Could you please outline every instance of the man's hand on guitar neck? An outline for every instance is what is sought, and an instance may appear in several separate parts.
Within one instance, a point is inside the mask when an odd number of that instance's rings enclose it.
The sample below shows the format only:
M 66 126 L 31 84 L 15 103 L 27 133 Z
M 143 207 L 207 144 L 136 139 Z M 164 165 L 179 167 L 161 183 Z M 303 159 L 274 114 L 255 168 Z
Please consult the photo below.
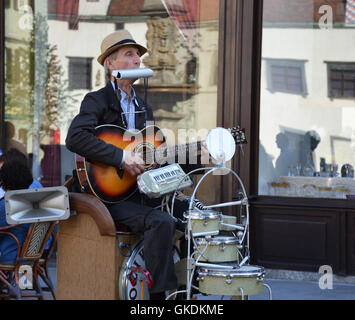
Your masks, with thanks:
M 137 154 L 133 152 L 127 151 L 125 151 L 125 159 L 122 168 L 127 171 L 130 175 L 135 177 L 144 172 L 144 160 Z

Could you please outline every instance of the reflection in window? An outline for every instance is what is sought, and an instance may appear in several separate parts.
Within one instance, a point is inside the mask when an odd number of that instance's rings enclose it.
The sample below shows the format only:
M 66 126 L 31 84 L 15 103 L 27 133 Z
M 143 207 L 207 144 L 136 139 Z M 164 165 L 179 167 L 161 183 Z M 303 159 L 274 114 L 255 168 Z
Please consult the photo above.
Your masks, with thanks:
M 282 59 L 266 59 L 267 63 L 267 73 L 268 89 L 272 92 L 280 92 L 303 95 L 307 95 L 306 84 L 304 67 L 305 61 L 297 61 Z
M 186 82 L 190 84 L 195 83 L 196 83 L 196 71 L 197 63 L 196 58 L 192 58 L 191 60 L 187 62 L 186 67 Z
M 100 0 L 96 1 L 78 0 L 20 0 L 6 0 L 5 21 L 6 76 L 5 89 L 5 119 L 11 119 L 19 134 L 21 128 L 21 140 L 26 143 L 28 152 L 33 154 L 33 174 L 47 186 L 64 182 L 75 166 L 74 156 L 63 146 L 71 119 L 78 113 L 82 99 L 90 90 L 98 90 L 106 85 L 104 70 L 96 60 L 100 52 L 100 44 L 105 36 L 118 29 L 126 29 L 130 31 L 137 42 L 141 43 L 149 49 L 149 53 L 142 57 L 142 67 L 148 67 L 154 70 L 154 77 L 149 79 L 148 103 L 152 106 L 157 125 L 173 132 L 175 136 L 169 135 L 166 139 L 175 144 L 184 142 L 178 140 L 178 130 L 194 129 L 203 131 L 215 127 L 217 110 L 217 83 L 219 24 L 220 0 L 165 0 L 161 1 L 135 0 Z M 23 12 L 14 10 L 15 4 L 29 3 L 32 9 L 28 14 L 33 16 L 33 20 L 36 24 L 32 31 L 32 25 L 18 23 L 23 20 Z M 144 98 L 143 81 L 138 80 L 135 84 L 136 94 Z M 212 200 L 216 194 L 211 187 L 205 194 Z
M 353 25 L 355 24 L 355 1 L 353 0 L 347 0 L 342 2 L 346 2 L 346 7 L 345 20 L 346 24 Z
M 19 4 L 17 0 L 13 0 L 13 7 L 17 12 L 19 9 Z
M 355 98 L 355 63 L 327 62 L 328 70 L 328 79 L 329 93 L 329 97 L 334 98 Z
M 261 76 L 260 126 L 259 175 L 259 194 L 264 195 L 302 197 L 346 198 L 346 195 L 355 195 L 355 179 L 349 174 L 355 166 L 355 85 L 355 62 L 354 58 L 355 44 L 353 40 L 355 36 L 354 20 L 351 13 L 355 5 L 355 0 L 337 0 L 324 2 L 316 0 L 301 1 L 297 0 L 263 0 L 263 32 Z M 332 28 L 322 28 L 325 13 L 329 24 L 333 23 Z M 325 11 L 320 10 L 322 5 L 327 7 Z
M 92 58 L 85 58 L 69 57 L 69 88 L 72 90 L 81 89 L 85 89 L 90 90 L 92 86 L 91 87 L 92 64 Z
M 13 70 L 12 68 L 13 60 L 13 56 L 12 49 L 10 48 L 6 48 L 5 51 L 6 55 L 5 56 L 5 61 L 6 75 L 5 77 L 6 81 L 11 83 L 12 81 L 12 74 Z

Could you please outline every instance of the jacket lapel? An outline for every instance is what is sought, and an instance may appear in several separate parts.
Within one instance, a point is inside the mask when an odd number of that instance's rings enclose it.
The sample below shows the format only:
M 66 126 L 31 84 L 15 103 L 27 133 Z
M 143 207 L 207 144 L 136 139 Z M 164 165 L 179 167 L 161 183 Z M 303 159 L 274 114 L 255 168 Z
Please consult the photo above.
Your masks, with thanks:
M 147 112 L 146 107 L 143 100 L 141 98 L 137 97 L 136 98 L 136 99 L 138 106 L 136 104 L 136 111 L 138 111 L 135 116 L 135 127 L 140 130 L 144 128 L 146 125 L 146 118 Z M 142 112 L 143 111 L 145 112 Z
M 126 128 L 126 125 L 127 121 L 126 117 L 123 113 L 120 103 L 120 101 L 118 98 L 116 93 L 113 88 L 111 81 L 109 81 L 106 86 L 105 89 L 109 100 L 109 104 L 110 108 L 114 109 L 118 114 L 118 118 L 120 121 L 119 125 Z

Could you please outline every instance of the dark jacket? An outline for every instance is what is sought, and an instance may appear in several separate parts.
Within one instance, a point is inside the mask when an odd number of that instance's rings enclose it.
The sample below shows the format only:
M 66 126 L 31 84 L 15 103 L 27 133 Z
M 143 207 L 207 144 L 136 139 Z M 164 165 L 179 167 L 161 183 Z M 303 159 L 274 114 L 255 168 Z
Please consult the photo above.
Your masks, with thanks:
M 113 124 L 124 128 L 124 125 L 121 114 L 122 112 L 119 101 L 110 82 L 105 87 L 95 92 L 88 93 L 84 98 L 81 105 L 79 114 L 74 118 L 70 126 L 66 139 L 66 145 L 69 150 L 91 160 L 100 162 L 111 166 L 120 167 L 122 160 L 123 150 L 118 148 L 99 139 L 95 135 L 95 128 L 100 125 L 107 124 Z M 151 108 L 146 106 L 147 113 L 138 113 L 135 118 L 135 127 L 140 130 L 146 126 L 145 121 L 153 121 L 153 114 Z M 143 100 L 137 97 L 138 107 L 136 107 L 137 111 L 143 110 L 144 104 Z

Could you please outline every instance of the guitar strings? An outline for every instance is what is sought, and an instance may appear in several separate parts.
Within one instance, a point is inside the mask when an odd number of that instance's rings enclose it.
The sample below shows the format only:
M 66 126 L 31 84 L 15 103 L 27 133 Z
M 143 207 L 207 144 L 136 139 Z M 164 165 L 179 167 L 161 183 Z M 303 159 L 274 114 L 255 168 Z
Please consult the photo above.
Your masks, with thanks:
M 194 142 L 186 144 L 184 144 L 176 146 L 169 146 L 162 148 L 161 147 L 157 149 L 150 150 L 145 153 L 152 153 L 150 152 L 156 153 L 160 153 L 164 154 L 166 151 L 166 150 L 175 148 L 175 151 L 179 151 L 177 150 L 184 148 L 188 151 L 188 147 L 194 146 L 196 145 L 198 149 L 200 147 L 202 142 L 200 141 L 197 142 Z M 244 138 L 238 136 L 244 131 L 237 128 L 232 128 L 231 131 L 232 136 L 235 138 L 238 143 L 242 143 L 244 142 Z M 240 137 L 239 138 L 239 139 L 236 138 Z
M 196 141 L 198 142 L 193 142 L 191 143 L 174 146 L 160 147 L 156 149 L 150 149 L 145 152 L 146 156 L 151 156 L 155 155 L 157 157 L 161 156 L 166 154 L 169 155 L 169 149 L 171 150 L 175 149 L 175 151 L 174 155 L 181 150 L 184 150 L 188 152 L 191 151 L 199 150 L 201 147 L 202 142 L 200 141 Z M 232 128 L 231 133 L 237 142 L 241 144 L 244 143 L 245 139 L 244 137 L 239 135 L 243 134 L 243 130 L 242 130 L 238 128 Z M 193 147 L 195 146 L 197 147 L 193 149 L 190 147 Z
M 157 157 L 162 156 L 166 154 L 169 155 L 169 149 L 173 151 L 173 149 L 175 149 L 175 153 L 173 155 L 175 156 L 176 153 L 179 153 L 180 150 L 184 151 L 194 151 L 199 149 L 201 145 L 201 142 L 199 141 L 197 142 L 190 143 L 188 144 L 184 144 L 176 146 L 172 146 L 162 147 L 155 149 L 150 149 L 145 152 L 146 156 L 150 156 L 154 155 Z M 196 148 L 192 149 L 191 146 L 196 146 Z

